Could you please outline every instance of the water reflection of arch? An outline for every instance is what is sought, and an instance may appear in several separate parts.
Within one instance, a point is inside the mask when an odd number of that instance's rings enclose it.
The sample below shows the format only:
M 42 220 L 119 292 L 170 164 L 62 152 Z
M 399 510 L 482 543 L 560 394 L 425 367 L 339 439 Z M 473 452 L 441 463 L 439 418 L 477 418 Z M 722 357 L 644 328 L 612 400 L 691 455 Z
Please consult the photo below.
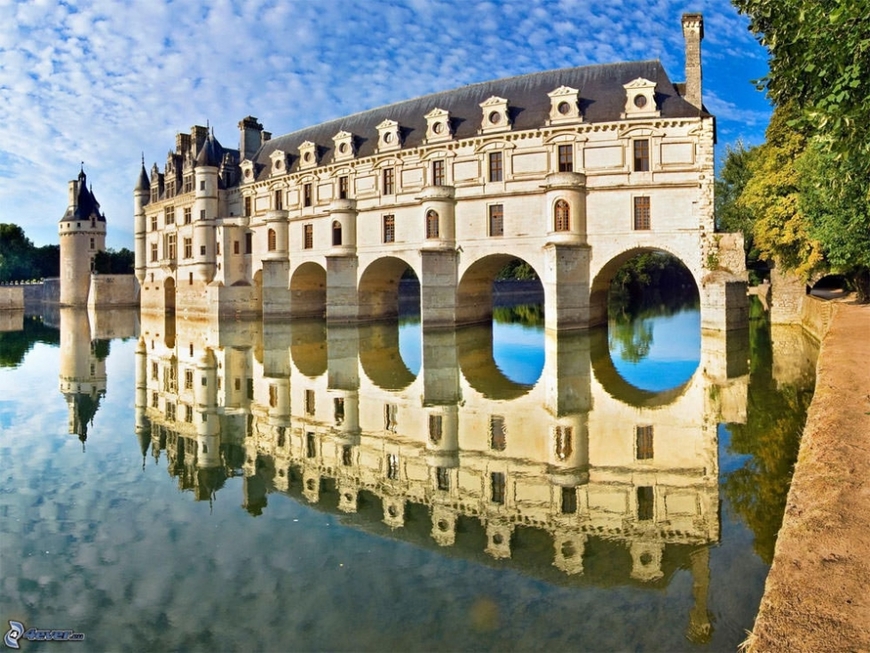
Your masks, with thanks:
M 492 319 L 493 309 L 493 284 L 499 272 L 509 263 L 520 257 L 502 253 L 485 256 L 473 262 L 462 275 L 457 286 L 456 295 L 457 315 L 456 324 L 469 324 L 488 321 Z
M 311 261 L 300 264 L 292 273 L 290 279 L 290 289 L 292 305 L 292 313 L 294 317 L 324 317 L 326 312 L 326 270 L 320 265 Z
M 483 397 L 494 400 L 513 400 L 528 394 L 535 384 L 521 384 L 509 379 L 496 364 L 493 352 L 493 332 L 491 323 L 464 327 L 456 331 L 457 352 L 459 368 L 468 384 Z
M 401 355 L 399 344 L 399 333 L 398 322 L 385 323 L 361 326 L 359 330 L 359 358 L 364 372 L 369 380 L 375 385 L 383 390 L 396 391 L 405 389 L 413 383 L 417 377 L 408 368 Z
M 399 313 L 399 282 L 409 268 L 417 276 L 416 272 L 409 262 L 395 256 L 384 256 L 373 261 L 367 266 L 360 276 L 358 286 L 359 320 L 378 320 L 395 319 Z
M 686 263 L 685 255 L 674 248 L 657 245 L 655 247 L 645 246 L 632 246 L 614 255 L 593 274 L 590 290 L 590 325 L 594 326 L 608 323 L 608 296 L 611 283 L 622 266 L 630 260 L 639 255 L 646 253 L 665 253 L 680 262 L 694 281 L 696 294 L 700 298 L 700 284 L 699 280 Z
M 607 328 L 597 328 L 590 331 L 590 340 L 591 362 L 594 376 L 603 389 L 612 397 L 623 403 L 640 408 L 653 408 L 667 406 L 673 403 L 682 396 L 691 385 L 698 373 L 697 368 L 688 380 L 676 387 L 658 392 L 641 389 L 631 384 L 622 377 L 614 365 L 610 352 Z
M 312 378 L 316 378 L 326 373 L 328 365 L 328 357 L 326 337 L 326 323 L 321 320 L 306 320 L 304 321 L 295 321 L 289 326 L 290 334 L 290 356 L 295 367 L 305 376 Z

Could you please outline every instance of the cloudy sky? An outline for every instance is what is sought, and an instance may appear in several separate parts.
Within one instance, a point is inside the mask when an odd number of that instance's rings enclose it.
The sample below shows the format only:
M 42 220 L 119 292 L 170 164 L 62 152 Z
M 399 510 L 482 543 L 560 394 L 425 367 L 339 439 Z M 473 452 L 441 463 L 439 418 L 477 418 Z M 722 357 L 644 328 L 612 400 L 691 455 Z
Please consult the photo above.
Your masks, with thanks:
M 548 69 L 627 60 L 660 59 L 674 82 L 684 80 L 684 48 L 679 18 L 684 11 L 703 11 L 706 31 L 702 46 L 705 106 L 718 117 L 719 156 L 739 138 L 752 145 L 762 141 L 770 110 L 764 97 L 749 81 L 766 73 L 766 53 L 747 30 L 747 21 L 725 0 L 627 0 L 598 3 L 581 0 L 147 0 L 0 0 L 0 221 L 20 224 L 37 246 L 57 242 L 57 223 L 67 206 L 67 181 L 77 176 L 81 162 L 109 220 L 108 246 L 116 249 L 133 245 L 132 193 L 143 153 L 147 166 L 164 165 L 167 152 L 174 147 L 175 134 L 208 122 L 223 145 L 237 146 L 239 119 L 253 114 L 276 136 L 355 112 L 472 83 Z

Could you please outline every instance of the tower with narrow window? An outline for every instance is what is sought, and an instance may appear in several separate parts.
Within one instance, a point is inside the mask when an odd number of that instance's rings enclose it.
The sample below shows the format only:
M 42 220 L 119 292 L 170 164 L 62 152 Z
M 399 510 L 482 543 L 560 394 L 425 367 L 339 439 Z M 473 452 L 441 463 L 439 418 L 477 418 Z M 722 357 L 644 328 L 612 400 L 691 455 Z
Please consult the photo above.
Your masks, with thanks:
M 59 224 L 60 250 L 60 304 L 70 306 L 87 306 L 95 254 L 105 250 L 106 220 L 92 191 L 88 188 L 86 175 L 82 168 L 77 179 L 69 182 L 69 205 Z

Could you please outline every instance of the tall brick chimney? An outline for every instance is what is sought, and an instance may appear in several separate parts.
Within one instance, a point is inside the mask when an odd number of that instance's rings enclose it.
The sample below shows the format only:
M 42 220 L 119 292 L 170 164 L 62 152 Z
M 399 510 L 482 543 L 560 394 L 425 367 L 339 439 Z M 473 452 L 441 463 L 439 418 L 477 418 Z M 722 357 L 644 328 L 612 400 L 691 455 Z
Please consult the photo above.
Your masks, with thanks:
M 702 84 L 701 51 L 700 44 L 704 36 L 703 19 L 701 13 L 685 13 L 682 17 L 682 26 L 685 43 L 685 86 L 684 99 L 700 110 L 702 106 Z

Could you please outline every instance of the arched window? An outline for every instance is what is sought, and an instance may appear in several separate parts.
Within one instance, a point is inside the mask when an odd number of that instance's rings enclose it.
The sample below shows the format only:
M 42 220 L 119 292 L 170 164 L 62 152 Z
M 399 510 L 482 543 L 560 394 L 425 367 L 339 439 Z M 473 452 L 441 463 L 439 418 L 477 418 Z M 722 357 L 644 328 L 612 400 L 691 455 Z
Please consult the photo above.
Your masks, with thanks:
M 339 221 L 334 221 L 332 224 L 332 246 L 338 246 L 342 245 L 342 227 Z
M 437 212 L 433 210 L 429 210 L 426 215 L 426 239 L 439 238 L 439 216 Z
M 277 242 L 276 231 L 273 229 L 268 229 L 268 251 L 275 251 L 277 248 Z
M 555 231 L 570 231 L 570 209 L 568 204 L 565 200 L 559 199 L 555 205 Z

